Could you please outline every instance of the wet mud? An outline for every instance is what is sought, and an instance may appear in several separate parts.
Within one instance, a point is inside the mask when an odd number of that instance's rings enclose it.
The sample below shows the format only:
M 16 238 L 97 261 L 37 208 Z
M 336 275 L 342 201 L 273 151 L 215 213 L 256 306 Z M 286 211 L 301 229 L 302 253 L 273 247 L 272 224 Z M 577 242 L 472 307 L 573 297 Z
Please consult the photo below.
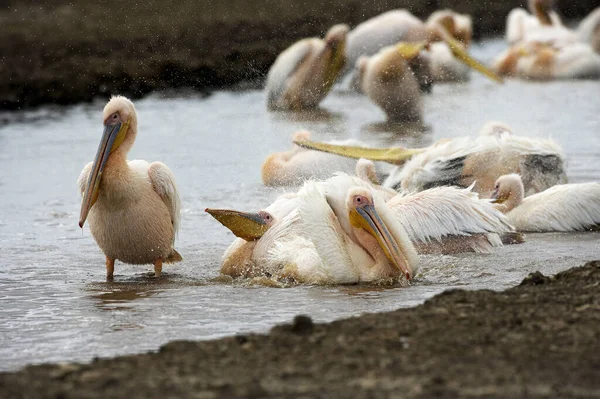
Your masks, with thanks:
M 203 398 L 272 397 L 337 397 L 370 398 L 378 397 L 439 398 L 477 397 L 498 398 L 552 397 L 573 398 L 600 397 L 600 260 L 559 273 L 551 278 L 538 272 L 530 275 L 518 286 L 502 292 L 450 290 L 436 296 L 417 307 L 387 313 L 371 314 L 325 324 L 314 324 L 307 316 L 298 316 L 291 324 L 276 326 L 267 335 L 242 335 L 205 342 L 171 342 L 157 352 L 95 361 L 86 365 L 73 364 L 30 366 L 18 372 L 0 374 L 0 396 L 8 398 L 185 397 Z
M 124 2 L 119 0 L 87 1 L 48 0 L 43 2 L 31 0 L 8 0 L 0 13 L 0 109 L 11 110 L 46 104 L 74 104 L 117 93 L 136 98 L 153 91 L 186 87 L 202 92 L 210 89 L 260 83 L 278 54 L 298 39 L 323 35 L 332 24 L 344 22 L 353 26 L 384 11 L 396 8 L 407 8 L 421 18 L 438 9 L 449 8 L 473 15 L 475 36 L 502 34 L 506 15 L 515 6 L 524 5 L 525 1 L 490 0 L 483 3 L 478 1 L 382 0 L 363 1 L 351 0 L 284 2 L 273 0 L 233 0 L 225 2 L 209 0 L 166 3 L 158 1 Z M 561 0 L 556 3 L 565 18 L 580 18 L 597 6 L 597 0 L 582 0 L 575 2 Z

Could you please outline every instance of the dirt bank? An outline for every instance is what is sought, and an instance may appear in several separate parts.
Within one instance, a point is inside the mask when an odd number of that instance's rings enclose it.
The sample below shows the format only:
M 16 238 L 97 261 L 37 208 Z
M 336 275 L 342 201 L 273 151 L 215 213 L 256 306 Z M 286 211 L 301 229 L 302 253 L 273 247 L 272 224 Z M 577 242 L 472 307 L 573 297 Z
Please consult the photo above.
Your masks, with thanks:
M 422 18 L 437 9 L 448 7 L 473 15 L 477 34 L 498 34 L 503 31 L 505 17 L 509 10 L 525 1 L 503 0 L 476 1 L 422 0 L 334 0 L 327 2 L 316 0 L 297 1 L 259 0 L 255 1 L 239 0 L 222 1 L 212 0 L 168 2 L 152 1 L 128 2 L 119 0 L 87 1 L 48 0 L 43 2 L 31 0 L 9 0 L 0 12 L 0 109 L 20 109 L 47 103 L 72 104 L 115 93 L 138 97 L 148 92 L 167 88 L 188 87 L 200 90 L 226 86 L 263 77 L 278 54 L 293 42 L 304 37 L 321 35 L 334 23 L 345 22 L 353 26 L 386 10 L 397 8 L 408 8 Z M 576 2 L 561 0 L 557 4 L 566 17 L 580 17 L 597 5 L 597 0 L 580 0 Z
M 503 292 L 454 290 L 442 293 L 418 307 L 358 317 L 326 324 L 313 324 L 308 317 L 297 317 L 293 324 L 275 327 L 268 335 L 249 335 L 202 342 L 173 342 L 162 347 L 159 352 L 96 361 L 87 365 L 59 365 L 31 366 L 19 372 L 0 374 L 0 396 L 6 398 L 37 398 L 176 397 L 213 398 L 262 397 L 332 397 L 361 398 L 384 397 L 424 398 L 437 397 L 484 397 L 488 398 L 551 397 L 571 398 L 600 397 L 600 260 L 561 273 L 552 278 L 537 273 L 528 277 L 518 286 Z

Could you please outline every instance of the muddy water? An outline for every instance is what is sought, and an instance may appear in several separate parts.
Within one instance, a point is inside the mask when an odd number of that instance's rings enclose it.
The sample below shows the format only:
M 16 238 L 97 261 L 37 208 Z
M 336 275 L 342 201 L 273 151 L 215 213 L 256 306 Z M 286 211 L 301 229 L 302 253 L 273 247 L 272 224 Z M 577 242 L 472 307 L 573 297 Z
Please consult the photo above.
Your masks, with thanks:
M 413 134 L 383 123 L 384 116 L 367 98 L 337 89 L 323 103 L 323 112 L 311 116 L 266 113 L 264 93 L 257 91 L 217 92 L 207 97 L 179 93 L 171 96 L 155 95 L 136 102 L 139 118 L 139 135 L 129 158 L 164 161 L 175 172 L 183 200 L 182 226 L 176 247 L 186 260 L 180 264 L 164 267 L 164 277 L 157 281 L 149 277 L 150 267 L 117 264 L 115 282 L 105 283 L 104 257 L 94 242 L 87 226 L 81 231 L 77 225 L 80 200 L 75 182 L 82 167 L 93 158 L 101 133 L 102 103 L 6 115 L 0 132 L 0 247 L 4 259 L 0 272 L 0 370 L 15 369 L 29 363 L 75 360 L 152 350 L 174 339 L 205 339 L 242 332 L 261 332 L 302 312 L 321 321 L 415 305 L 439 292 L 452 287 L 502 289 L 515 284 L 533 270 L 550 274 L 600 257 L 600 233 L 528 235 L 528 243 L 499 249 L 494 255 L 423 256 L 421 273 L 411 287 L 312 287 L 274 288 L 219 279 L 219 260 L 233 236 L 203 212 L 205 207 L 230 207 L 248 210 L 262 209 L 284 189 L 266 189 L 260 182 L 260 163 L 268 153 L 288 149 L 290 134 L 300 128 L 310 129 L 317 139 L 357 138 L 379 145 L 393 144 L 426 145 L 439 138 L 475 134 L 487 120 L 503 120 L 524 136 L 551 136 L 563 146 L 568 157 L 568 174 L 571 182 L 598 180 L 600 172 L 600 82 L 558 82 L 545 84 L 510 81 L 500 87 L 475 75 L 470 83 L 438 86 L 425 100 L 427 130 Z M 475 48 L 475 54 L 486 59 L 503 49 L 501 41 L 489 41 Z

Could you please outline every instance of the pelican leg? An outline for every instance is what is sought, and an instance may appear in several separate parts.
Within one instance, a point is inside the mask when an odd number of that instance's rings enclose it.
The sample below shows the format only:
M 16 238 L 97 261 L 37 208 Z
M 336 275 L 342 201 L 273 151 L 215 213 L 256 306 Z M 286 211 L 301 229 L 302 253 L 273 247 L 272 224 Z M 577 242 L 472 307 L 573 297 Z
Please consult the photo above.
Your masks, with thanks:
M 157 259 L 154 263 L 155 278 L 159 278 L 161 275 L 162 270 L 162 266 L 163 260 L 161 259 Z
M 108 257 L 106 257 L 106 275 L 107 281 L 111 281 L 113 280 L 114 266 L 115 260 Z

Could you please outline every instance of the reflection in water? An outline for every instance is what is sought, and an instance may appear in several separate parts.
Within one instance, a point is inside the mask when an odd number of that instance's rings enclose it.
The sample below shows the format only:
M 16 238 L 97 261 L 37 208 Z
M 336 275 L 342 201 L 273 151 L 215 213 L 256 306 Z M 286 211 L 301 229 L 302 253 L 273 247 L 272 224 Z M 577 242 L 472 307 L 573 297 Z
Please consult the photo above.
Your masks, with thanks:
M 371 134 L 374 133 L 390 133 L 394 135 L 389 138 L 391 139 L 396 139 L 400 136 L 409 137 L 420 137 L 425 132 L 431 130 L 429 126 L 421 122 L 405 122 L 385 121 L 383 122 L 373 122 L 365 124 L 361 127 L 361 131 Z
M 275 119 L 280 121 L 303 122 L 338 122 L 342 121 L 346 118 L 344 114 L 340 112 L 332 112 L 324 108 L 317 108 L 313 109 L 296 111 L 270 111 L 274 118 Z
M 129 306 L 119 306 L 122 304 L 127 304 L 133 301 L 140 299 L 150 298 L 163 291 L 156 284 L 140 283 L 117 283 L 112 282 L 108 283 L 94 283 L 87 286 L 86 290 L 93 294 L 90 296 L 96 300 L 96 306 L 103 310 L 135 310 Z

